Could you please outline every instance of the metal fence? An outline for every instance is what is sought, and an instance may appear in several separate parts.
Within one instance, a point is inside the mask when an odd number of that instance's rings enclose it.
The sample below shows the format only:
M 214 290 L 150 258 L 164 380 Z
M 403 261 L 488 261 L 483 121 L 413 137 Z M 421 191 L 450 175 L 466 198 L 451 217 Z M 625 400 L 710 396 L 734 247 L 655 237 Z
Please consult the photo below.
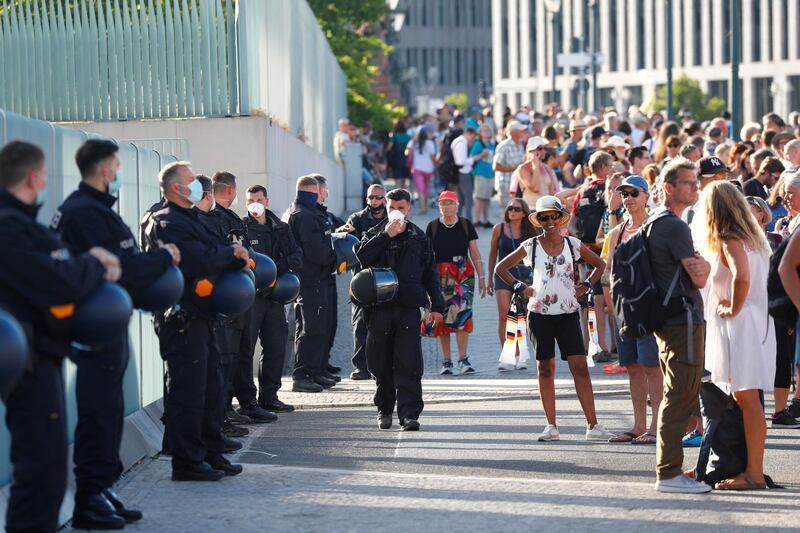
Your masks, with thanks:
M 0 0 L 0 108 L 47 121 L 98 121 L 259 114 L 267 114 L 328 157 L 333 157 L 332 141 L 337 119 L 346 116 L 346 81 L 306 0 Z
M 55 209 L 67 195 L 76 188 L 81 177 L 74 161 L 75 150 L 87 139 L 99 136 L 6 112 L 0 109 L 0 147 L 15 139 L 31 142 L 45 151 L 49 179 L 48 196 L 39 215 L 39 221 L 48 225 Z M 163 364 L 159 355 L 157 339 L 153 331 L 150 315 L 135 312 L 129 327 L 132 353 L 124 382 L 126 416 L 161 397 L 163 392 Z M 173 155 L 160 153 L 131 143 L 120 142 L 119 156 L 121 160 L 124 181 L 115 207 L 126 223 L 136 231 L 141 214 L 160 198 L 157 176 L 161 166 L 176 159 Z M 74 429 L 77 419 L 74 390 L 75 366 L 68 362 L 65 368 L 65 382 L 67 394 L 67 421 L 70 434 Z M 0 424 L 0 487 L 10 481 L 9 437 L 4 424 Z M 0 420 L 5 418 L 5 407 L 0 401 Z

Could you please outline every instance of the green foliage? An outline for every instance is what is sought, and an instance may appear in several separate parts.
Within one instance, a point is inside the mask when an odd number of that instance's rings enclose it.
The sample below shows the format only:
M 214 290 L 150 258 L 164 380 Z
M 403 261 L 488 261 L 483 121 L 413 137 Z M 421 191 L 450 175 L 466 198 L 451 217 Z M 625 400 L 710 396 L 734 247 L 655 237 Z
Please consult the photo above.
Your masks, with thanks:
M 406 110 L 373 89 L 379 68 L 374 63 L 374 58 L 380 54 L 388 55 L 392 49 L 379 37 L 370 33 L 370 28 L 382 22 L 389 13 L 389 9 L 385 0 L 307 0 L 311 7 L 347 79 L 348 114 L 351 121 L 359 125 L 369 120 L 376 131 L 391 129 L 392 119 L 407 115 Z
M 444 96 L 444 101 L 448 104 L 453 105 L 457 109 L 463 112 L 466 112 L 468 104 L 468 98 L 467 94 L 463 93 L 452 93 Z
M 711 96 L 703 92 L 698 81 L 683 74 L 673 80 L 673 108 L 676 113 L 681 109 L 692 112 L 695 120 L 702 121 L 709 120 L 720 115 L 726 108 L 726 102 L 718 97 Z M 662 86 L 658 89 L 654 109 L 667 109 L 667 94 L 666 86 Z

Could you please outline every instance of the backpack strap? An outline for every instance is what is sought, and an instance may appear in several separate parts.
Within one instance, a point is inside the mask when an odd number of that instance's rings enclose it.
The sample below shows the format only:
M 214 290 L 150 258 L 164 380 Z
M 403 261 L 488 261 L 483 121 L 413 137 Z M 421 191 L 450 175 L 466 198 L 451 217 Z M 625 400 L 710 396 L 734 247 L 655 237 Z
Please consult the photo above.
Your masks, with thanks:
M 569 248 L 572 260 L 573 266 L 573 281 L 576 287 L 577 287 L 579 277 L 580 277 L 578 269 L 578 262 L 574 248 L 569 237 L 565 237 L 566 243 Z
M 431 242 L 435 242 L 436 237 L 439 228 L 440 222 L 438 218 L 437 218 L 432 221 L 431 230 Z

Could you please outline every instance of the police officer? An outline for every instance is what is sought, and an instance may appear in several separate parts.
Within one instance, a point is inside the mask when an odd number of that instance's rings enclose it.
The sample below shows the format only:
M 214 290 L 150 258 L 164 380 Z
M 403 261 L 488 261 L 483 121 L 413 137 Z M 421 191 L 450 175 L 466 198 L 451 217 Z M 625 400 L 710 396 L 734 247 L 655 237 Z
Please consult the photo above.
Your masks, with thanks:
M 346 224 L 352 228 L 352 232 L 360 241 L 367 231 L 382 221 L 386 215 L 385 189 L 379 184 L 372 184 L 367 191 L 367 206 L 362 210 L 350 215 Z M 365 346 L 366 346 L 367 328 L 362 308 L 353 303 L 352 309 L 353 341 L 354 345 L 352 361 L 353 370 L 349 377 L 354 380 L 364 380 L 372 378 L 367 369 L 367 364 Z
M 37 146 L 14 140 L 0 151 L 0 250 L 0 305 L 14 315 L 28 335 L 30 353 L 26 370 L 15 386 L 1 397 L 6 407 L 6 423 L 11 435 L 11 458 L 13 465 L 13 480 L 10 488 L 5 525 L 8 532 L 34 531 L 55 532 L 59 525 L 59 511 L 66 487 L 67 461 L 67 441 L 64 391 L 62 373 L 63 358 L 70 352 L 69 341 L 59 337 L 49 328 L 46 316 L 54 312 L 60 316 L 70 313 L 74 305 L 105 280 L 117 282 L 121 273 L 119 261 L 114 255 L 99 247 L 91 248 L 87 254 L 72 256 L 52 231 L 39 224 L 35 220 L 47 186 L 47 173 L 44 154 Z
M 275 412 L 289 412 L 294 410 L 293 406 L 284 403 L 278 399 L 277 393 L 281 386 L 281 378 L 286 356 L 286 346 L 288 335 L 288 327 L 284 305 L 273 301 L 259 291 L 252 308 L 250 334 L 248 346 L 250 357 L 254 354 L 256 339 L 260 340 L 262 350 L 259 361 L 259 392 L 258 403 L 264 409 Z M 249 188 L 246 193 L 247 215 L 244 219 L 251 248 L 272 258 L 276 265 L 278 276 L 290 271 L 297 271 L 302 265 L 303 259 L 302 252 L 295 240 L 289 226 L 268 209 L 269 201 L 266 188 L 260 185 L 256 185 Z
M 394 269 L 399 281 L 399 288 L 395 301 L 369 309 L 365 316 L 368 328 L 366 351 L 368 371 L 376 378 L 377 390 L 373 400 L 378 409 L 379 429 L 389 429 L 392 424 L 392 415 L 396 402 L 399 421 L 404 430 L 419 430 L 418 418 L 423 408 L 421 381 L 423 370 L 420 330 L 420 307 L 431 307 L 430 317 L 437 323 L 441 321 L 445 307 L 435 266 L 435 258 L 431 243 L 423 231 L 407 220 L 411 209 L 411 195 L 406 189 L 394 189 L 387 194 L 388 204 L 388 217 L 366 232 L 357 251 L 357 257 L 363 268 L 381 267 Z M 393 211 L 400 212 L 403 216 L 393 219 Z
M 253 352 L 249 345 L 250 335 L 251 312 L 249 310 L 239 315 L 226 319 L 224 329 L 219 338 L 222 357 L 230 362 L 229 386 L 226 398 L 228 418 L 236 416 L 229 407 L 231 398 L 235 395 L 239 403 L 238 414 L 246 417 L 257 423 L 269 423 L 277 420 L 276 414 L 260 407 L 257 402 L 257 391 L 254 383 L 253 370 Z M 246 225 L 236 213 L 230 209 L 238 202 L 237 193 L 236 178 L 231 172 L 217 172 L 212 177 L 214 197 L 216 201 L 215 213 L 223 234 L 229 242 L 240 244 L 246 248 L 250 248 Z
M 125 508 L 110 488 L 123 470 L 119 455 L 124 418 L 123 378 L 129 359 L 129 340 L 126 332 L 117 340 L 92 350 L 76 350 L 73 357 L 77 365 L 76 391 L 78 418 L 75 434 L 74 455 L 76 486 L 73 526 L 80 528 L 114 528 L 142 518 L 141 512 Z M 151 286 L 171 265 L 180 263 L 180 252 L 174 244 L 167 244 L 149 253 L 141 253 L 130 229 L 113 208 L 117 200 L 115 195 L 122 184 L 122 172 L 116 143 L 106 140 L 92 139 L 83 144 L 76 153 L 76 161 L 82 180 L 77 190 L 70 194 L 54 215 L 51 225 L 74 254 L 84 253 L 97 245 L 119 256 L 122 266 L 121 284 L 132 294 Z
M 167 385 L 165 397 L 165 431 L 169 436 L 172 458 L 172 480 L 216 481 L 227 475 L 234 475 L 242 472 L 242 466 L 231 464 L 222 454 L 236 448 L 228 445 L 221 432 L 223 402 L 222 397 L 222 379 L 218 354 L 214 347 L 215 312 L 198 304 L 191 294 L 209 285 L 203 279 L 233 268 L 243 268 L 249 259 L 248 251 L 239 244 L 222 244 L 200 223 L 198 211 L 191 208 L 204 198 L 202 187 L 187 161 L 177 161 L 164 166 L 159 176 L 162 193 L 166 201 L 164 208 L 153 214 L 149 229 L 148 242 L 173 243 L 179 248 L 182 259 L 180 265 L 185 281 L 184 293 L 179 303 L 162 316 L 156 317 L 156 332 L 159 338 L 162 358 L 167 362 Z
M 334 267 L 335 257 L 331 240 L 331 229 L 327 217 L 317 206 L 319 195 L 319 183 L 312 175 L 299 177 L 296 186 L 296 198 L 287 213 L 288 224 L 303 254 L 303 262 L 297 273 L 301 282 L 300 294 L 295 306 L 295 345 L 296 359 L 293 375 L 293 392 L 320 392 L 325 388 L 333 387 L 336 382 L 326 375 L 324 366 L 330 342 L 329 311 L 328 283 Z

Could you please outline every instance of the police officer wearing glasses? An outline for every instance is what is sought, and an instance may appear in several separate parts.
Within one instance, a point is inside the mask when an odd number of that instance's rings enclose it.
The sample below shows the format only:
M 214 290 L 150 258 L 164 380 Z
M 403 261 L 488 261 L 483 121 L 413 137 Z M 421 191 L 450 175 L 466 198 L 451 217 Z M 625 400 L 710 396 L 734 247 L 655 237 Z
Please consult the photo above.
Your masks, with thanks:
M 423 409 L 421 382 L 423 370 L 420 329 L 420 308 L 431 308 L 431 320 L 437 323 L 442 321 L 445 308 L 443 296 L 440 289 L 433 248 L 424 231 L 407 220 L 411 210 L 411 195 L 406 189 L 394 189 L 387 194 L 388 214 L 386 218 L 365 233 L 356 255 L 362 268 L 379 267 L 392 269 L 398 278 L 398 289 L 394 300 L 365 310 L 368 331 L 366 348 L 367 366 L 370 373 L 375 377 L 377 386 L 374 402 L 378 409 L 378 424 L 380 429 L 391 429 L 395 403 L 402 430 L 413 431 L 420 429 L 418 419 Z

